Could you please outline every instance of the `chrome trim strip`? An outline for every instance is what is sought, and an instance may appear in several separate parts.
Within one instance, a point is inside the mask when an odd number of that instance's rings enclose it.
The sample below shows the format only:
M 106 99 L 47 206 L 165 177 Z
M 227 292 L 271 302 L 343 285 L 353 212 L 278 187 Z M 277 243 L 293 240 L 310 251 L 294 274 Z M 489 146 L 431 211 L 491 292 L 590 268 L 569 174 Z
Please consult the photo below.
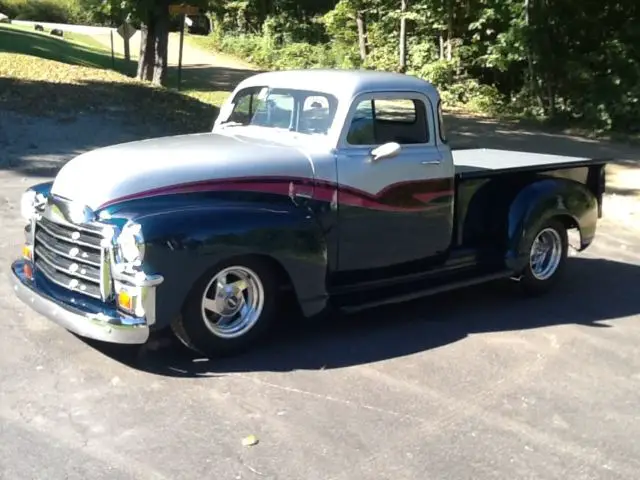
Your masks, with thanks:
M 97 218 L 94 212 L 86 206 L 81 206 L 67 199 L 54 195 L 50 195 L 47 200 L 47 204 L 42 215 L 54 223 L 58 223 L 69 227 L 85 231 L 84 232 L 101 235 L 102 224 L 96 222 Z M 77 210 L 73 213 L 82 219 L 79 220 L 70 218 L 72 210 Z
M 114 279 L 130 286 L 139 287 L 155 287 L 159 285 L 164 281 L 164 277 L 161 275 L 146 275 L 144 272 L 140 271 L 135 272 L 125 271 L 123 266 L 114 264 L 112 272 Z
M 149 328 L 144 319 L 140 319 L 124 316 L 118 318 L 100 314 L 92 314 L 76 310 L 34 290 L 29 281 L 21 271 L 25 261 L 19 260 L 12 264 L 11 270 L 8 275 L 11 286 L 20 300 L 37 312 L 62 327 L 80 336 L 106 342 L 121 344 L 143 344 L 149 339 Z
M 28 243 L 32 246 L 33 246 L 35 252 L 36 225 L 36 217 L 37 216 L 33 215 L 30 220 L 30 230 L 29 234 Z
M 100 281 L 99 283 L 102 300 L 106 302 L 112 300 L 113 296 L 113 291 L 112 264 L 113 250 L 112 245 L 113 233 L 113 229 L 104 229 L 105 237 L 101 243 L 100 256 L 101 260 L 100 273 Z

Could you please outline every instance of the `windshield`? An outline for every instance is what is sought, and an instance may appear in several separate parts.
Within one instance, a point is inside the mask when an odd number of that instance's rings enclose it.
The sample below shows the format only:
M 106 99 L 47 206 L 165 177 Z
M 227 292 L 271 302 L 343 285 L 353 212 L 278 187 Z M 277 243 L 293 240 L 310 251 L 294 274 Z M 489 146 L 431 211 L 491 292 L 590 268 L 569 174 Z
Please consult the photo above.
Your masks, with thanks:
M 293 132 L 309 134 L 326 134 L 330 128 L 336 112 L 338 100 L 332 95 L 320 92 L 294 89 L 272 88 L 266 86 L 245 88 L 237 93 L 232 102 L 230 112 L 226 117 L 221 119 L 220 125 L 228 124 L 246 126 L 258 126 L 270 128 L 286 129 Z

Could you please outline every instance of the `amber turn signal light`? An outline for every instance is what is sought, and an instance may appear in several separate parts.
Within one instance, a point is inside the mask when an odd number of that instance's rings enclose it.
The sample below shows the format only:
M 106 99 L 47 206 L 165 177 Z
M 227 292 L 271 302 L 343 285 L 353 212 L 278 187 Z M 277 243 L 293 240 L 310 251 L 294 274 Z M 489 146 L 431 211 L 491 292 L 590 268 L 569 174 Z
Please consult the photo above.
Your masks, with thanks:
M 31 264 L 27 263 L 26 262 L 23 266 L 23 272 L 26 278 L 30 280 L 34 279 L 33 278 L 33 270 Z
M 24 259 L 30 260 L 34 259 L 32 257 L 32 247 L 29 245 L 23 245 L 22 250 L 22 255 Z
M 123 309 L 128 311 L 132 311 L 133 309 L 133 299 L 127 291 L 123 290 L 118 293 L 118 297 L 117 298 L 119 307 Z

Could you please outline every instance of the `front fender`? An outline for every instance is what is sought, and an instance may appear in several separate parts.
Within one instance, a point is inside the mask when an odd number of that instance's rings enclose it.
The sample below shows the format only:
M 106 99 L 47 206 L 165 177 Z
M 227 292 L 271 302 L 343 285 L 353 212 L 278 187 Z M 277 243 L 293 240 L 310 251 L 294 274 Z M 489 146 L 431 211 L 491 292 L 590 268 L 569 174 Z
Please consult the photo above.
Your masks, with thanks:
M 594 194 L 583 183 L 561 178 L 550 178 L 534 182 L 525 187 L 514 199 L 510 207 L 508 215 L 508 244 L 505 259 L 507 267 L 515 271 L 521 271 L 526 265 L 528 261 L 528 246 L 533 240 L 540 225 L 551 218 L 560 217 L 569 227 L 577 227 L 580 233 L 581 241 L 580 249 L 584 249 L 592 242 L 595 235 L 598 213 L 598 203 Z
M 45 197 L 45 198 L 49 196 L 53 183 L 53 181 L 46 181 L 48 182 L 44 182 L 37 184 L 33 185 L 27 190 L 32 190 L 39 194 L 40 194 Z
M 221 261 L 233 257 L 250 254 L 266 256 L 275 261 L 285 270 L 291 280 L 296 297 L 305 315 L 313 315 L 324 308 L 327 297 L 326 290 L 327 250 L 323 232 L 311 213 L 295 206 L 287 207 L 280 205 L 276 208 L 260 208 L 256 206 L 215 206 L 163 211 L 146 214 L 135 219 L 142 227 L 146 245 L 144 268 L 147 273 L 158 273 L 163 275 L 165 280 L 159 288 L 157 297 L 158 327 L 166 326 L 181 310 L 183 303 L 193 284 L 212 267 Z

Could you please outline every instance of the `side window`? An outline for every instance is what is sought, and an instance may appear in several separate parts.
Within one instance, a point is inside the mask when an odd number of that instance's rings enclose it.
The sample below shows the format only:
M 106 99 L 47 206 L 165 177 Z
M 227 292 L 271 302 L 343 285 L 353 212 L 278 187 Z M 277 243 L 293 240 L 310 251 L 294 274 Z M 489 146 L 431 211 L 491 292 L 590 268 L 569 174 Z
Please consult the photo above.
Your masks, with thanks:
M 352 145 L 370 145 L 376 143 L 374 127 L 374 104 L 372 100 L 367 100 L 359 103 L 353 116 L 347 138 L 348 143 Z
M 422 101 L 410 99 L 377 99 L 373 99 L 360 102 L 353 117 L 347 137 L 347 142 L 351 145 L 379 145 L 390 142 L 396 142 L 400 144 L 420 144 L 429 142 L 428 124 L 425 105 Z
M 417 114 L 416 101 L 414 100 L 395 99 L 391 100 L 375 100 L 375 109 L 376 119 L 379 121 L 399 123 L 410 124 L 414 124 L 417 119 Z

